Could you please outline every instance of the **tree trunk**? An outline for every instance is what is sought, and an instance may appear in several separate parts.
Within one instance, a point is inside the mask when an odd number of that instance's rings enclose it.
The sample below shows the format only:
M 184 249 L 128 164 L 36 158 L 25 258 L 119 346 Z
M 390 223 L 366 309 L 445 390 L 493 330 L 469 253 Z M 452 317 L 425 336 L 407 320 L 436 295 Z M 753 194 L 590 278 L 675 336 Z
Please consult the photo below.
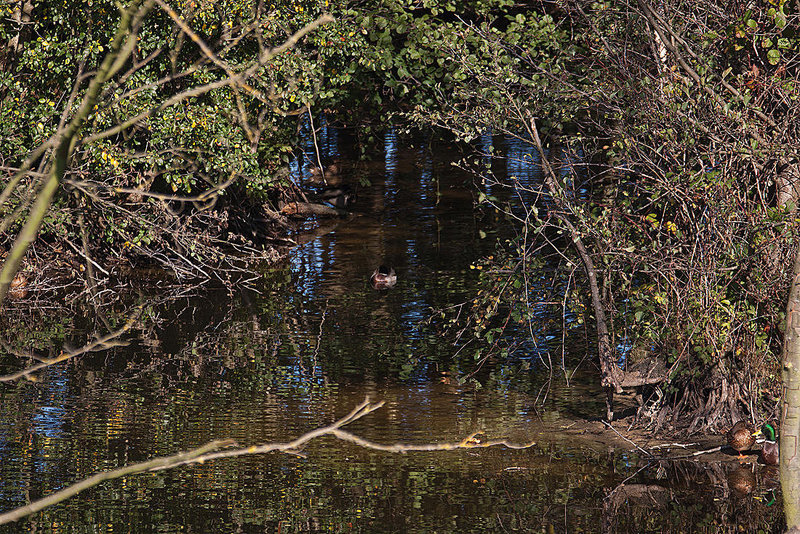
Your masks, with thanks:
M 16 29 L 16 33 L 14 33 L 12 38 L 8 40 L 4 51 L 0 51 L 0 64 L 5 70 L 10 71 L 10 66 L 15 60 L 18 54 L 21 41 L 26 41 L 30 32 L 27 27 L 31 20 L 31 15 L 34 7 L 32 0 L 19 0 L 11 15 L 10 20 L 12 24 Z
M 586 272 L 595 319 L 599 362 L 602 377 L 601 384 L 606 390 L 607 397 L 606 402 L 607 413 L 606 417 L 610 422 L 613 418 L 613 394 L 622 392 L 622 384 L 624 377 L 624 372 L 615 362 L 607 320 L 602 303 L 599 287 L 597 273 L 594 263 L 584 244 L 579 231 L 569 218 L 570 207 L 564 199 L 563 191 L 558 183 L 555 172 L 549 162 L 541 142 L 537 127 L 534 118 L 529 118 L 528 129 L 540 155 L 543 171 L 544 181 L 553 201 L 564 213 L 557 216 L 563 226 L 569 233 L 575 248 Z
M 784 207 L 791 202 L 797 203 L 800 196 L 800 180 L 798 180 L 798 162 L 794 161 L 784 161 L 776 176 L 777 192 L 777 201 L 779 206 Z
M 787 528 L 800 527 L 800 455 L 798 455 L 798 443 L 800 439 L 800 249 L 798 249 L 793 268 L 793 281 L 790 291 L 787 307 L 783 359 L 783 399 L 782 422 L 780 426 L 780 474 Z

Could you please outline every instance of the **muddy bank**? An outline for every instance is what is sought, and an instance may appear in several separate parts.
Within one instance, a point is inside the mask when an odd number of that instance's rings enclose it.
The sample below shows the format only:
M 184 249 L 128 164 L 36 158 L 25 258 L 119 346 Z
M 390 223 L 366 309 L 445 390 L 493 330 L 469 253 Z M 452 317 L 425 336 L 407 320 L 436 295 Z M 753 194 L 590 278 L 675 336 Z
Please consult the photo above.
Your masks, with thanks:
M 709 434 L 701 434 L 680 439 L 666 433 L 655 433 L 647 429 L 637 426 L 632 417 L 627 417 L 609 424 L 600 420 L 587 420 L 561 421 L 555 433 L 551 430 L 538 432 L 538 441 L 543 442 L 558 442 L 565 441 L 579 443 L 592 448 L 619 451 L 627 451 L 639 454 L 643 459 L 662 460 L 693 460 L 707 462 L 738 462 L 738 453 L 727 447 L 725 435 Z M 755 446 L 752 453 L 745 462 L 754 463 L 758 461 L 758 450 Z

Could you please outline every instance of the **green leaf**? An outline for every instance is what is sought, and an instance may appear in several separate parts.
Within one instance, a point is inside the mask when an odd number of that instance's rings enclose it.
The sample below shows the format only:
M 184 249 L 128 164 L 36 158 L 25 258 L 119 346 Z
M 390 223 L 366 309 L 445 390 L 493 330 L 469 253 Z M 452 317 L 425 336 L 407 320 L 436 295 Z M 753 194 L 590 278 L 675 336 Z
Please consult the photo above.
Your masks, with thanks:
M 780 60 L 780 51 L 776 49 L 772 49 L 767 53 L 767 57 L 768 61 L 771 65 L 776 65 Z

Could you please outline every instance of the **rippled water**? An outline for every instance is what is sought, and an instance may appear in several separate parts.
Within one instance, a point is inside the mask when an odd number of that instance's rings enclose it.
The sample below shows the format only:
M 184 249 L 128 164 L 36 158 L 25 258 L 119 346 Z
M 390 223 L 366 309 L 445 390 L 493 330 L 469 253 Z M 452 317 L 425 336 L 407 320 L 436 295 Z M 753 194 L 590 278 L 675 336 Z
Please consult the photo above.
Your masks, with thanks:
M 298 455 L 273 454 L 221 460 L 107 482 L 12 525 L 0 526 L 2 532 L 668 532 L 770 531 L 780 527 L 780 504 L 771 504 L 774 472 L 730 463 L 648 462 L 629 451 L 571 431 L 577 418 L 601 414 L 604 406 L 591 365 L 585 361 L 569 386 L 543 365 L 549 346 L 522 348 L 518 357 L 526 366 L 482 370 L 482 387 L 457 380 L 474 368 L 454 358 L 452 341 L 421 325 L 431 312 L 472 298 L 477 276 L 470 264 L 494 251 L 496 241 L 514 234 L 510 225 L 491 209 L 474 210 L 472 180 L 451 165 L 461 153 L 444 143 L 403 144 L 391 133 L 385 135 L 383 157 L 363 164 L 348 155 L 349 140 L 334 130 L 326 130 L 320 141 L 325 159 L 342 158 L 358 197 L 354 217 L 323 222 L 324 229 L 295 250 L 286 261 L 266 271 L 251 292 L 195 291 L 183 297 L 143 294 L 146 321 L 128 337 L 129 345 L 86 355 L 43 371 L 36 380 L 0 384 L 0 512 L 22 505 L 97 472 L 184 450 L 214 439 L 232 438 L 242 445 L 288 440 L 343 416 L 366 397 L 386 401 L 384 407 L 347 428 L 378 443 L 454 443 L 477 431 L 485 438 L 538 443 L 527 450 L 497 448 L 402 454 L 375 452 L 329 438 L 313 441 Z M 78 346 L 90 339 L 93 308 L 75 304 L 73 317 L 46 312 L 21 314 L 28 337 L 6 331 L 6 346 L 56 355 L 63 345 Z M 523 185 L 539 176 L 524 147 L 486 136 L 480 142 L 513 157 L 500 164 Z M 400 280 L 394 289 L 376 292 L 367 279 L 381 262 L 395 267 Z M 19 369 L 20 360 L 9 352 L 0 358 L 0 373 Z M 571 366 L 584 359 L 585 344 L 577 342 L 565 358 Z M 304 163 L 295 168 L 305 182 L 310 176 Z M 488 193 L 509 195 L 487 184 Z

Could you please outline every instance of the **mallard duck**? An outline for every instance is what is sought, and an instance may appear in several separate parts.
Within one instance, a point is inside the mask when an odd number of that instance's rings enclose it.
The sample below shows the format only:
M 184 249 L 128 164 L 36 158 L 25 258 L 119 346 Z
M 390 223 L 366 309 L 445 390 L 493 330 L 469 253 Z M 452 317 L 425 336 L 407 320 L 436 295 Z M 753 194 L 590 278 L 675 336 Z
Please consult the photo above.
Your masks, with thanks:
M 760 454 L 761 461 L 765 464 L 770 465 L 777 465 L 779 462 L 779 445 L 777 441 L 777 432 L 771 423 L 765 423 L 757 433 L 756 431 L 756 436 L 762 436 L 758 441 L 762 442 L 762 448 Z
M 370 278 L 370 283 L 374 289 L 387 289 L 393 287 L 397 281 L 396 273 L 394 269 L 381 264 L 373 273 Z
M 739 421 L 727 432 L 727 439 L 728 445 L 739 453 L 739 459 L 743 459 L 746 457 L 741 453 L 750 449 L 754 444 L 756 440 L 755 433 L 751 425 L 750 425 L 744 421 Z
M 747 467 L 740 466 L 732 470 L 727 475 L 728 486 L 737 496 L 746 496 L 753 492 L 756 486 L 756 479 L 755 475 L 751 469 Z

